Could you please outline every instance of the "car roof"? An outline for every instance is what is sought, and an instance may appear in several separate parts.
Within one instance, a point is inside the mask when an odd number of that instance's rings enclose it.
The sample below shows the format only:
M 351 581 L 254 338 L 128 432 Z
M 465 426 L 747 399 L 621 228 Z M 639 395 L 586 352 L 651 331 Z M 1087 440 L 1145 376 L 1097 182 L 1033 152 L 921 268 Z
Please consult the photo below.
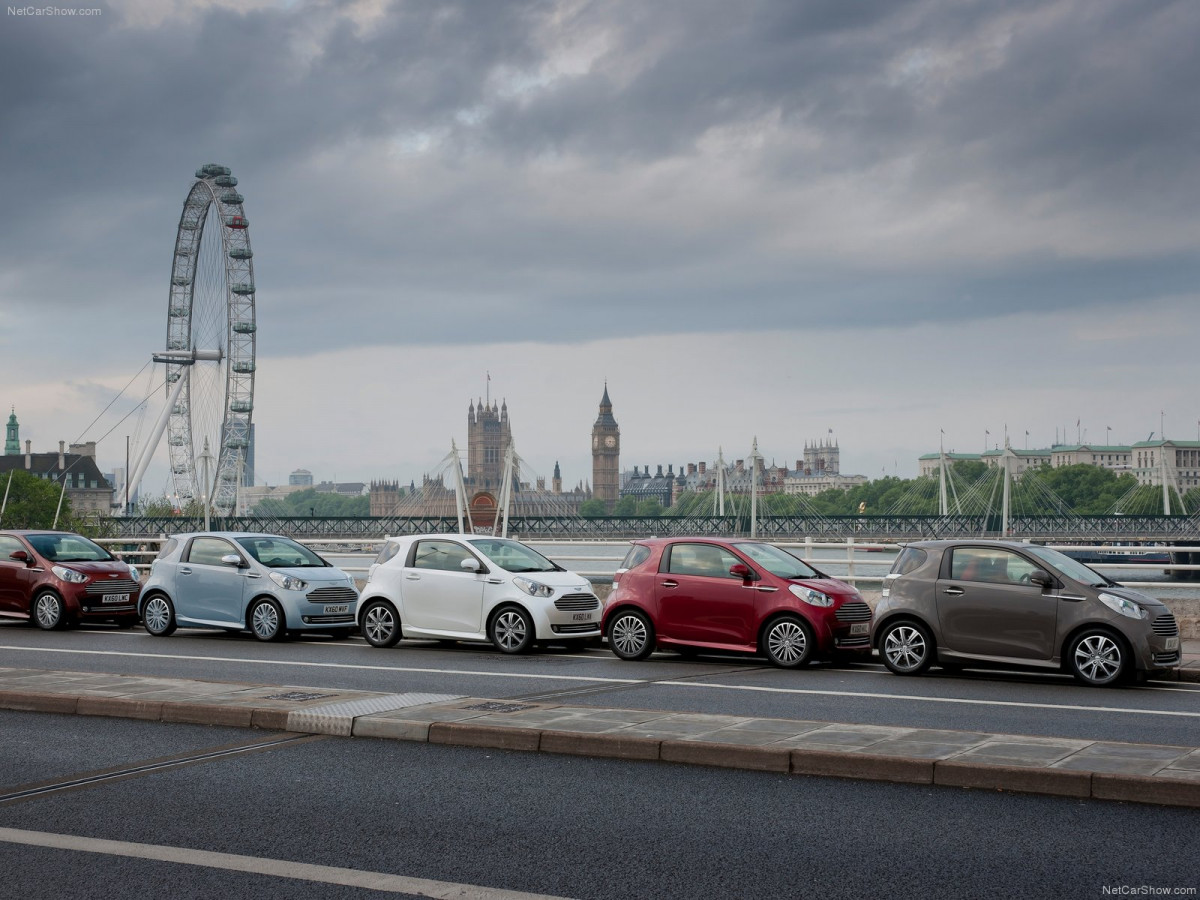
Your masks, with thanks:
M 975 546 L 1000 547 L 1015 549 L 1028 549 L 1035 546 L 1043 546 L 1027 542 L 982 538 L 973 539 L 947 539 L 914 541 L 904 543 L 903 547 L 914 547 L 924 549 L 947 549 L 955 547 Z

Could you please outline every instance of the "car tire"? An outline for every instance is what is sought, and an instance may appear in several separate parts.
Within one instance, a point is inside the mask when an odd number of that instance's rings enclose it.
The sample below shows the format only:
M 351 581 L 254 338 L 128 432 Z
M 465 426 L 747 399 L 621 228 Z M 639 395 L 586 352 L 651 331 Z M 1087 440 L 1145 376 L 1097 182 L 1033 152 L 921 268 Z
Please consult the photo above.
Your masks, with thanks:
M 37 627 L 43 630 L 60 630 L 67 627 L 68 619 L 64 602 L 60 596 L 53 591 L 45 590 L 36 595 L 32 604 L 32 618 Z
M 888 670 L 897 675 L 916 675 L 925 672 L 930 666 L 934 658 L 935 650 L 931 634 L 925 626 L 913 620 L 904 620 L 886 625 L 880 636 L 878 644 L 881 659 Z
M 177 629 L 177 624 L 173 604 L 169 598 L 161 594 L 154 594 L 147 598 L 142 610 L 142 622 L 145 629 L 151 636 L 162 637 L 171 635 Z
M 360 629 L 367 642 L 373 647 L 386 648 L 394 646 L 402 637 L 401 623 L 396 609 L 390 602 L 383 600 L 371 600 L 361 612 Z
M 269 598 L 260 598 L 251 605 L 247 615 L 247 622 L 249 629 L 256 639 L 265 642 L 282 641 L 286 636 L 286 620 L 282 610 L 277 602 Z
M 609 625 L 607 634 L 609 647 L 616 656 L 623 660 L 635 661 L 645 659 L 655 650 L 655 634 L 653 625 L 645 614 L 633 609 L 622 611 L 614 616 Z
M 527 652 L 533 647 L 536 637 L 534 624 L 529 614 L 518 606 L 507 606 L 499 610 L 492 618 L 488 627 L 488 635 L 494 646 L 504 654 L 518 654 Z
M 810 626 L 798 617 L 791 615 L 784 615 L 771 620 L 762 631 L 761 650 L 772 665 L 782 668 L 799 668 L 807 665 L 812 659 L 815 640 Z
M 1093 628 L 1083 631 L 1070 641 L 1066 656 L 1067 667 L 1075 679 L 1085 685 L 1095 687 L 1113 686 L 1121 682 L 1129 669 L 1131 656 L 1122 640 L 1109 630 Z

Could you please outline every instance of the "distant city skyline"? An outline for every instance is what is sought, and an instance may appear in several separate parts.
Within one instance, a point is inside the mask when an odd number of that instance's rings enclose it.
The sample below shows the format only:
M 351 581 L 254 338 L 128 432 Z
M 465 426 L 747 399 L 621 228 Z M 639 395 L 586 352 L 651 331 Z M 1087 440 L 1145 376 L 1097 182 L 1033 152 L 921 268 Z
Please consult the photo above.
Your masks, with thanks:
M 256 480 L 280 484 L 299 466 L 329 480 L 414 479 L 464 437 L 460 401 L 485 392 L 508 397 L 519 452 L 543 476 L 559 461 L 567 485 L 588 477 L 594 402 L 607 378 L 622 434 L 622 467 L 744 457 L 756 436 L 766 460 L 796 460 L 805 440 L 835 431 L 845 473 L 915 475 L 918 455 L 945 445 L 974 451 L 1009 425 L 1015 446 L 1048 446 L 1065 425 L 1132 443 L 1153 431 L 1182 440 L 1196 434 L 1200 167 L 1194 90 L 1200 71 L 1200 6 L 1096 0 L 964 5 L 951 0 L 696 2 L 578 4 L 564 0 L 318 3 L 313 0 L 111 0 L 100 17 L 7 17 L 0 32 L 0 57 L 24 86 L 0 95 L 0 157 L 13 213 L 0 224 L 0 404 L 14 406 L 37 450 L 94 439 L 103 471 L 123 464 L 125 435 L 147 436 L 155 410 L 119 423 L 132 401 L 109 402 L 127 385 L 139 400 L 149 388 L 136 374 L 164 343 L 175 228 L 196 167 L 217 162 L 236 172 L 253 236 L 258 346 L 254 407 Z M 163 448 L 141 485 L 145 497 L 169 487 Z

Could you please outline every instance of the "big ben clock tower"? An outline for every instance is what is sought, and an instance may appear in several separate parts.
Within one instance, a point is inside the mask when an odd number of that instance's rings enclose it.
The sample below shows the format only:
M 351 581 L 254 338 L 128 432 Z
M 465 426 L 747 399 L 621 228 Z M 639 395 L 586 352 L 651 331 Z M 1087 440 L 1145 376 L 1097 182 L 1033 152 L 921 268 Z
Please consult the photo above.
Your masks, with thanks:
M 599 406 L 599 414 L 592 431 L 593 479 L 592 477 L 593 497 L 604 501 L 610 509 L 619 498 L 619 470 L 620 433 L 618 424 L 612 414 L 612 406 L 605 383 L 604 393 Z

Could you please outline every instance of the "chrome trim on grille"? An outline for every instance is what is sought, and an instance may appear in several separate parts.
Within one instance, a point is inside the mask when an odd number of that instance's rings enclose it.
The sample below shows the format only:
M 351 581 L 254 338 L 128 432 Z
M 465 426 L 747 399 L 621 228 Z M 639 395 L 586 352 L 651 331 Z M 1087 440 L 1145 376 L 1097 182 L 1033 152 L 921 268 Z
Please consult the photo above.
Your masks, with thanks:
M 353 624 L 355 620 L 354 615 L 312 615 L 302 617 L 307 624 Z
M 866 603 L 862 601 L 851 601 L 841 605 L 836 612 L 836 619 L 843 622 L 858 622 L 869 621 L 873 615 L 870 606 Z
M 857 636 L 836 639 L 836 645 L 840 647 L 849 647 L 870 646 L 870 637 L 867 635 Z
M 106 579 L 89 582 L 85 588 L 85 595 L 90 596 L 101 596 L 106 594 L 123 593 L 135 594 L 140 588 L 140 583 L 129 578 L 121 579 L 110 579 Z
M 1157 616 L 1153 621 L 1152 626 L 1153 633 L 1162 636 L 1178 636 L 1178 630 L 1177 622 L 1172 614 L 1168 613 Z
M 599 622 L 592 623 L 565 625 L 552 625 L 551 627 L 554 632 L 558 634 L 576 634 L 592 632 L 599 633 L 600 629 Z
M 312 590 L 306 595 L 306 599 L 315 603 L 325 603 L 352 602 L 358 599 L 358 592 L 352 588 L 343 586 L 327 586 Z
M 577 611 L 598 609 L 600 605 L 599 600 L 594 594 L 566 594 L 554 601 L 554 605 L 556 609 L 564 611 Z

